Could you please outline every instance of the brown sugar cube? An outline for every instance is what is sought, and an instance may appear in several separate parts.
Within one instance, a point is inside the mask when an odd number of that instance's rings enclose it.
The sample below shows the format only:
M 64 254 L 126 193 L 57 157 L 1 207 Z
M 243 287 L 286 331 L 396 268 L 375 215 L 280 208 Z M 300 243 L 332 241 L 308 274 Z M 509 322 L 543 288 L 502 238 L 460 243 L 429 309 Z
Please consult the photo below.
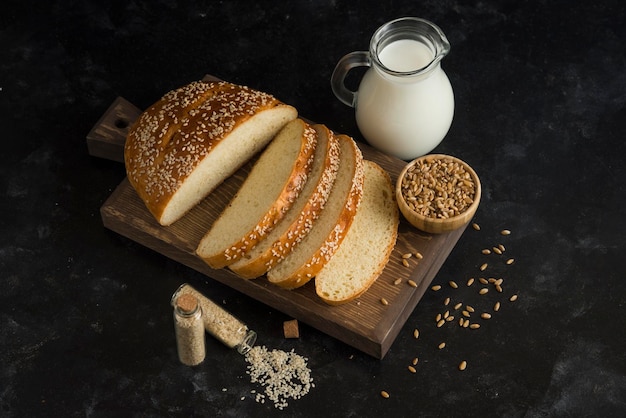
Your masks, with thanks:
M 294 320 L 285 321 L 283 325 L 284 337 L 287 338 L 299 338 L 299 327 L 298 322 L 295 318 Z

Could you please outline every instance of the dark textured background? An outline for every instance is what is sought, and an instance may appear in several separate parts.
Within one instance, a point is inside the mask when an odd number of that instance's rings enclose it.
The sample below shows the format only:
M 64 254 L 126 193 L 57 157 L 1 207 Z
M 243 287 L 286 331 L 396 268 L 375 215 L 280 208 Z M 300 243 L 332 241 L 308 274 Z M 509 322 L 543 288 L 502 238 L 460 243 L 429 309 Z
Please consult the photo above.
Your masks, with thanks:
M 169 297 L 186 280 L 225 306 L 259 332 L 259 343 L 308 356 L 316 386 L 305 398 L 290 402 L 284 416 L 490 416 L 517 417 L 626 415 L 625 261 L 624 244 L 626 77 L 626 15 L 623 1 L 295 1 L 291 2 L 61 1 L 6 1 L 0 7 L 0 131 L 2 135 L 0 178 L 0 416 L 260 416 L 275 412 L 272 404 L 256 404 L 242 357 L 209 338 L 207 362 L 193 370 L 177 362 Z M 372 32 L 383 22 L 405 15 L 425 17 L 441 26 L 453 47 L 443 66 L 452 82 L 458 107 L 447 139 L 434 151 L 452 154 L 469 162 L 481 176 L 485 194 L 476 217 L 483 231 L 467 230 L 434 282 L 445 284 L 450 278 L 462 282 L 478 274 L 482 248 L 502 241 L 516 262 L 502 273 L 508 289 L 521 295 L 515 304 L 504 303 L 500 312 L 477 332 L 435 328 L 434 319 L 447 295 L 478 305 L 487 301 L 464 289 L 427 292 L 383 361 L 373 359 L 302 324 L 300 340 L 285 340 L 281 335 L 284 315 L 102 228 L 98 209 L 125 175 L 122 165 L 88 156 L 84 137 L 115 98 L 120 95 L 143 109 L 170 89 L 209 74 L 264 90 L 297 107 L 302 115 L 361 140 L 352 111 L 335 100 L 328 83 L 336 61 L 347 52 L 366 49 Z M 406 370 L 415 355 L 421 359 L 415 375 Z M 455 367 L 462 358 L 470 363 L 463 374 Z M 514 231 L 510 237 L 498 236 L 503 227 Z M 413 327 L 421 328 L 420 340 L 412 339 Z M 381 388 L 392 394 L 388 400 L 379 396 Z M 435 348 L 440 341 L 448 342 L 445 350 Z

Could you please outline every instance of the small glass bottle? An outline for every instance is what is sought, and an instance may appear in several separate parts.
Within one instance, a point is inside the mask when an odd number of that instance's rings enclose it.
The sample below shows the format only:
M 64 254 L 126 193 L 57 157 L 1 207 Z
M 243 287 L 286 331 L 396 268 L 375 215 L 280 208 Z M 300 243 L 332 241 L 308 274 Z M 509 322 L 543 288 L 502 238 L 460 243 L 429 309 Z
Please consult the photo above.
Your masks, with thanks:
M 240 354 L 246 354 L 253 346 L 256 341 L 257 334 L 251 330 L 241 321 L 188 284 L 185 283 L 178 288 L 172 297 L 172 304 L 183 295 L 193 295 L 198 301 L 201 309 L 204 326 L 207 332 L 227 346 L 231 348 L 235 348 Z
M 184 294 L 174 300 L 174 319 L 177 348 L 179 359 L 184 365 L 193 366 L 200 364 L 205 358 L 205 335 L 204 324 L 202 318 L 202 310 L 197 298 L 190 294 Z

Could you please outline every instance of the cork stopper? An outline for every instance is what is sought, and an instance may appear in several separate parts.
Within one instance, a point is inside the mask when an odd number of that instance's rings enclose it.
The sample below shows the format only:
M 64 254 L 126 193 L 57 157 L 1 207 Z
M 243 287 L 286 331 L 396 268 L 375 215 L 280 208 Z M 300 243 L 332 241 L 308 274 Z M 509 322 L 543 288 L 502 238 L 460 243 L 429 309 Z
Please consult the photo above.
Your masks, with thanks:
M 176 300 L 176 306 L 182 313 L 187 314 L 191 314 L 195 312 L 198 308 L 198 302 L 197 298 L 190 294 L 181 294 Z

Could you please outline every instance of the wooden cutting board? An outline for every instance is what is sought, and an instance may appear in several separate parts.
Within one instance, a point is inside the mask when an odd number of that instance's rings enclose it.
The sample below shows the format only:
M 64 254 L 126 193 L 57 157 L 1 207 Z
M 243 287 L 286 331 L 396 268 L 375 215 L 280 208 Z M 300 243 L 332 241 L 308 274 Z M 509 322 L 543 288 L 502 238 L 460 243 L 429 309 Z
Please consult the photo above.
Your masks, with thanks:
M 401 329 L 462 234 L 465 228 L 441 235 L 430 235 L 417 230 L 401 218 L 397 243 L 387 267 L 368 291 L 357 300 L 340 306 L 329 306 L 316 296 L 312 281 L 300 289 L 284 290 L 273 285 L 264 277 L 253 280 L 240 279 L 227 269 L 217 270 L 211 269 L 194 254 L 197 245 L 204 234 L 241 185 L 250 169 L 249 163 L 217 188 L 211 195 L 179 221 L 168 227 L 160 226 L 148 211 L 128 181 L 124 179 L 101 208 L 101 216 L 105 227 L 204 274 L 210 278 L 237 290 L 370 355 L 380 359 L 384 357 Z M 91 155 L 123 162 L 123 147 L 129 127 L 142 111 L 121 97 L 114 102 L 87 135 L 88 150 Z M 358 143 L 365 158 L 377 162 L 389 173 L 394 184 L 405 162 L 381 153 L 365 144 Z M 403 265 L 401 255 L 410 252 L 423 254 L 421 261 L 414 257 L 409 260 L 409 268 Z M 409 279 L 416 283 L 416 287 L 409 285 Z M 380 303 L 383 297 L 389 304 Z M 208 75 L 205 79 L 216 79 Z

